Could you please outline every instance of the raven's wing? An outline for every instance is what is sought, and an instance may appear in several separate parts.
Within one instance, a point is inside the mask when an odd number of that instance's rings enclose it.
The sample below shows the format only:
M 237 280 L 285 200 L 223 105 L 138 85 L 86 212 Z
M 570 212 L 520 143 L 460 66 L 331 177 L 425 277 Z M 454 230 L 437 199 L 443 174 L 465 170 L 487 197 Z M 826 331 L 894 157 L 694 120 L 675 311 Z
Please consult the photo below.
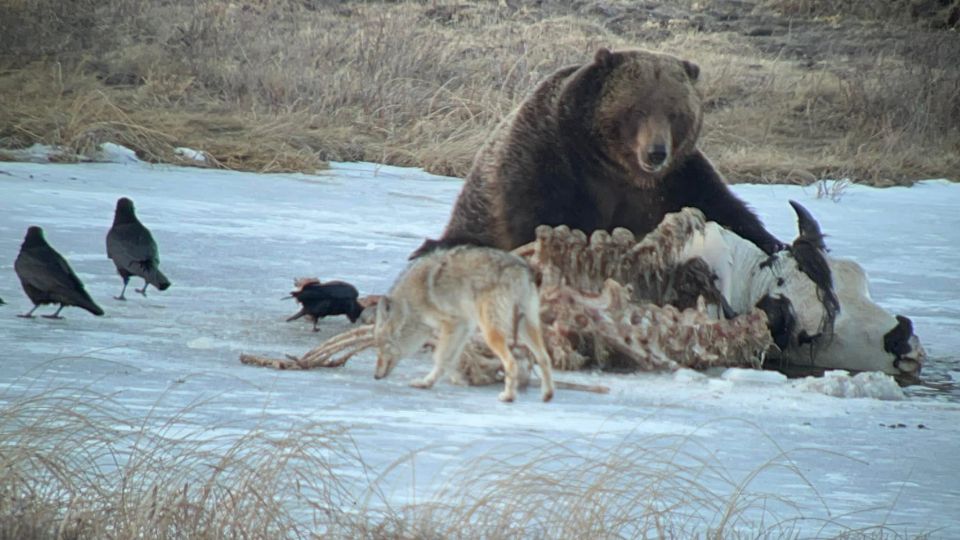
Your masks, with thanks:
M 159 263 L 158 248 L 149 230 L 138 222 L 115 225 L 109 231 L 107 237 L 107 253 L 117 266 L 131 273 L 142 277 L 147 269 L 156 268 Z
M 72 297 L 77 291 L 84 291 L 83 284 L 63 257 L 50 246 L 39 246 L 26 251 L 21 251 L 15 263 L 15 270 L 22 282 L 48 295 L 57 295 Z
M 321 284 L 321 287 L 324 291 L 325 297 L 338 300 L 345 299 L 356 299 L 358 296 L 358 292 L 355 287 L 347 283 L 339 281 L 332 281 Z

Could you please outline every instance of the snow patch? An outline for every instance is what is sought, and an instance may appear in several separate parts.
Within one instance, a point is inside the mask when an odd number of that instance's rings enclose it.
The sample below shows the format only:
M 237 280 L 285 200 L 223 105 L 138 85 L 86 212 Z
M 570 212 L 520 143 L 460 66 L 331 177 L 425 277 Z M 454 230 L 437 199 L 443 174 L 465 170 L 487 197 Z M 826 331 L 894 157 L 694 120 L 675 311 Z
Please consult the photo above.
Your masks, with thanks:
M 0 154 L 4 159 L 34 163 L 45 163 L 50 162 L 53 157 L 65 155 L 64 149 L 52 145 L 34 144 L 28 148 L 18 149 L 0 149 Z
M 722 379 L 738 384 L 746 383 L 747 384 L 765 384 L 769 385 L 786 383 L 788 379 L 784 374 L 774 371 L 759 370 L 739 368 L 729 368 L 724 371 L 721 376 Z
M 890 376 L 881 372 L 864 372 L 851 377 L 848 372 L 841 370 L 827 371 L 822 377 L 808 377 L 795 383 L 795 387 L 805 391 L 820 393 L 835 397 L 848 398 L 870 398 L 891 401 L 903 400 L 905 396 L 897 382 Z
M 676 382 L 687 383 L 693 383 L 695 382 L 700 383 L 706 380 L 708 376 L 703 373 L 690 369 L 679 369 L 674 373 L 673 377 Z
M 100 145 L 99 149 L 93 158 L 97 161 L 122 164 L 135 163 L 140 163 L 141 161 L 133 150 L 118 144 L 108 142 Z
M 174 154 L 185 159 L 185 160 L 203 163 L 207 163 L 207 157 L 204 152 L 184 147 L 178 147 L 174 149 Z
M 64 147 L 60 146 L 40 144 L 34 144 L 28 148 L 18 149 L 0 149 L 0 156 L 6 160 L 35 163 L 66 162 L 80 162 L 91 161 L 120 164 L 133 163 L 140 163 L 141 161 L 133 150 L 118 144 L 109 142 L 101 144 L 95 153 L 89 158 L 79 154 L 74 154 Z
M 206 350 L 213 349 L 217 347 L 217 343 L 212 339 L 208 337 L 198 337 L 187 342 L 187 347 L 193 349 Z

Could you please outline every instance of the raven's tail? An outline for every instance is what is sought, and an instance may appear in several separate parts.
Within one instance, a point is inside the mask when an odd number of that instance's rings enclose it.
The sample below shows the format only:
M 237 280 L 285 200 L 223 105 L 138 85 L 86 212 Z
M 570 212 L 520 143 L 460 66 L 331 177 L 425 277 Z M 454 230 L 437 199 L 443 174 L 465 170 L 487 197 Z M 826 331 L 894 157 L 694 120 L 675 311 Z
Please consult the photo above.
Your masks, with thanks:
M 346 314 L 351 323 L 355 323 L 361 316 L 365 308 L 358 302 L 354 299 L 353 303 L 348 310 Z
M 153 286 L 160 291 L 164 291 L 170 287 L 171 283 L 168 279 L 158 268 L 150 267 L 145 267 L 143 276 L 147 283 Z
M 290 322 L 298 319 L 306 315 L 307 313 L 306 309 L 304 308 L 303 308 L 296 314 L 286 319 L 286 322 Z
M 75 304 L 76 306 L 86 310 L 92 314 L 98 316 L 104 315 L 104 311 L 102 309 L 90 296 L 84 289 L 82 293 Z

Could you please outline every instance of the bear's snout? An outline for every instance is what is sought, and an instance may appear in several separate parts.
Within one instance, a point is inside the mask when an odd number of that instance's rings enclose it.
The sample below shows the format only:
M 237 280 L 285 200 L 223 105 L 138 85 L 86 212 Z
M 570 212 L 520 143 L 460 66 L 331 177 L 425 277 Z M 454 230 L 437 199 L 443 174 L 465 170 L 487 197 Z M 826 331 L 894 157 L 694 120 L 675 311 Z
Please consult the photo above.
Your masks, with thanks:
M 645 117 L 639 121 L 636 134 L 633 139 L 633 148 L 640 168 L 644 173 L 656 175 L 668 167 L 672 157 L 672 141 L 671 124 L 667 116 L 662 114 L 653 114 Z
M 656 144 L 650 146 L 647 150 L 647 154 L 646 159 L 649 164 L 655 167 L 659 167 L 667 160 L 668 152 L 666 145 L 662 144 Z

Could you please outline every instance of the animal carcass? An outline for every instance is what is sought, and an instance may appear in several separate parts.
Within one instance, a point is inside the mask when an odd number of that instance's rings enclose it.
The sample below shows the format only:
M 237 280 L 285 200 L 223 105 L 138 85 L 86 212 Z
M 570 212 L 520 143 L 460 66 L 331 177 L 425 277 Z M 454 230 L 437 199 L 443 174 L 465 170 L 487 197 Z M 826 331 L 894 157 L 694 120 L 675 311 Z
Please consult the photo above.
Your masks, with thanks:
M 692 308 L 700 295 L 711 305 L 710 312 L 715 319 L 729 319 L 738 314 L 752 314 L 757 307 L 764 312 L 774 345 L 766 351 L 766 365 L 789 372 L 805 368 L 885 372 L 907 382 L 918 376 L 926 355 L 908 318 L 888 313 L 870 298 L 865 271 L 854 261 L 835 258 L 827 253 L 817 222 L 801 205 L 792 202 L 799 218 L 800 233 L 790 248 L 770 256 L 746 240 L 712 222 L 706 222 L 700 210 L 689 208 L 667 215 L 658 228 L 638 242 L 629 231 L 618 229 L 609 234 L 599 230 L 590 237 L 564 227 L 539 227 L 536 241 L 518 249 L 541 274 L 541 296 L 547 296 L 549 289 L 564 286 L 589 295 L 600 295 L 608 278 L 631 289 L 630 304 L 674 305 L 680 308 Z M 600 351 L 593 356 L 603 356 L 609 351 Z

